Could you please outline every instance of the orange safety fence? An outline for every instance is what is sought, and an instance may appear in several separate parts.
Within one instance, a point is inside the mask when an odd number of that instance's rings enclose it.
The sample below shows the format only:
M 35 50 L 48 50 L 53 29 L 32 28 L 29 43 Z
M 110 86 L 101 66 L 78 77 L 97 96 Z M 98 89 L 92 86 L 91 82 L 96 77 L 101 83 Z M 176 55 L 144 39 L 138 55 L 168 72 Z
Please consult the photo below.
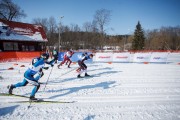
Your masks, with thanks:
M 0 62 L 8 62 L 21 61 L 25 61 L 23 62 L 29 61 L 33 58 L 35 57 L 39 57 L 40 56 L 42 52 L 0 52 Z

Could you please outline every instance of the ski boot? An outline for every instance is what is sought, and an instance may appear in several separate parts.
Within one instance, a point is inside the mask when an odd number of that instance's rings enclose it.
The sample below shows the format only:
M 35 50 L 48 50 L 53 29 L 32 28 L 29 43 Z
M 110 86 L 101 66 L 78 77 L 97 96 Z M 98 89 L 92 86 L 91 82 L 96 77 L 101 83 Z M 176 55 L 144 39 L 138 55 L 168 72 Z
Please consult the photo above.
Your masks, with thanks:
M 89 76 L 86 72 L 85 75 L 87 77 L 89 77 L 90 76 L 90 74 Z
M 30 96 L 29 101 L 37 101 L 38 99 L 33 96 Z
M 13 85 L 9 85 L 8 87 L 9 91 L 8 90 L 9 94 L 12 94 L 13 89 Z
M 58 69 L 60 69 L 60 65 L 57 65 Z
M 76 77 L 79 78 L 84 78 L 80 76 L 80 74 Z

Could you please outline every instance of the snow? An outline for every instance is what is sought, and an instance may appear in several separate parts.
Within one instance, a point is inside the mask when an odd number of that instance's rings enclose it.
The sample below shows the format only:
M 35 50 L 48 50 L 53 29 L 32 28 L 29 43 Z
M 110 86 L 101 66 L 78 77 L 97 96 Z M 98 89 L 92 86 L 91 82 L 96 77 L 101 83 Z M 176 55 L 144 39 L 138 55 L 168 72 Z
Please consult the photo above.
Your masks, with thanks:
M 91 64 L 87 64 L 88 68 L 88 73 L 94 77 L 84 78 L 79 79 L 75 77 L 77 74 L 74 68 L 77 68 L 77 64 L 72 64 L 70 69 L 65 65 L 58 69 L 56 64 L 53 68 L 52 73 L 49 78 L 50 69 L 45 71 L 45 74 L 39 82 L 45 83 L 49 77 L 48 83 L 45 89 L 45 84 L 42 84 L 36 95 L 37 98 L 40 98 L 63 101 L 76 101 L 73 103 L 32 103 L 30 108 L 28 109 L 29 103 L 7 103 L 10 102 L 24 100 L 28 100 L 28 98 L 24 98 L 5 96 L 0 96 L 0 120 L 180 120 L 180 66 L 177 64 L 149 64 L 127 63 L 114 63 L 110 64 L 106 63 L 95 63 Z M 18 62 L 18 66 L 11 62 L 0 63 L 0 93 L 7 92 L 7 85 L 14 84 L 22 81 L 24 72 L 29 64 L 29 63 Z M 24 87 L 14 89 L 12 93 L 29 96 L 33 87 L 34 86 L 28 85 Z M 6 70 L 10 67 L 14 67 L 14 70 Z M 24 64 L 27 67 L 19 67 Z M 66 73 L 73 69 L 70 73 Z
M 10 27 L 6 24 L 2 22 L 0 22 L 0 39 L 3 40 L 9 40 L 24 41 L 36 41 L 43 42 L 48 40 L 44 38 L 43 38 L 39 29 L 40 29 L 40 26 L 36 25 L 32 25 L 31 23 L 31 27 L 35 28 L 36 30 L 35 34 L 33 30 L 31 29 L 33 28 L 20 28 L 19 26 L 17 27 L 12 28 Z M 24 26 L 27 24 L 23 23 L 21 23 L 21 25 L 23 24 Z M 18 23 L 14 23 L 15 26 Z

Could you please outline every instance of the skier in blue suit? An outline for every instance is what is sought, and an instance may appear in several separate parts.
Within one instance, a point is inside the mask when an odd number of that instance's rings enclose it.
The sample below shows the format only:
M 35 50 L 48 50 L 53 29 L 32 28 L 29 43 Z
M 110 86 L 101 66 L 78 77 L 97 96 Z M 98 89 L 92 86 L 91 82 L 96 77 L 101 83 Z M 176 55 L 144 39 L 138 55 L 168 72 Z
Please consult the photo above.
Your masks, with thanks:
M 85 60 L 92 59 L 93 58 L 93 54 L 88 55 L 87 53 L 84 53 L 81 59 L 78 60 L 78 63 L 79 67 L 76 71 L 78 72 L 78 74 L 77 78 L 81 78 L 80 74 L 81 76 L 81 73 L 85 72 L 85 76 L 91 76 L 87 74 L 87 67 L 85 63 L 84 62 Z
M 47 69 L 46 70 L 50 67 L 45 67 L 45 63 L 51 65 L 52 68 L 54 65 L 54 60 L 55 62 L 54 58 L 53 60 L 48 62 L 49 54 L 45 53 L 43 53 L 40 57 L 36 58 L 35 57 L 32 61 L 32 63 L 29 67 L 25 72 L 24 74 L 24 78 L 23 81 L 16 84 L 15 84 L 8 86 L 9 90 L 9 94 L 12 94 L 13 89 L 17 87 L 20 87 L 25 86 L 29 83 L 33 85 L 34 85 L 34 87 L 32 91 L 30 96 L 30 100 L 37 100 L 37 98 L 35 98 L 35 95 L 38 90 L 40 87 L 40 83 L 37 81 L 44 75 L 43 70 L 43 69 Z

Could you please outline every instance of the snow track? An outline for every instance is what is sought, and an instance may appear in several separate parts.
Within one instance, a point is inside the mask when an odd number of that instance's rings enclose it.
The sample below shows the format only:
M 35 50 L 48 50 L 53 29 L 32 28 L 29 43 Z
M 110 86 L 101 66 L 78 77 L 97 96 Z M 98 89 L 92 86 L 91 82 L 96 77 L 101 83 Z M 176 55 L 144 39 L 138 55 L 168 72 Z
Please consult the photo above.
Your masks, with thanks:
M 71 101 L 78 101 L 74 103 L 54 104 L 34 104 L 27 110 L 28 103 L 6 103 L 6 101 L 25 100 L 27 99 L 7 96 L 0 96 L 0 120 L 21 120 L 28 120 L 37 119 L 42 120 L 46 119 L 61 120 L 180 120 L 180 66 L 173 64 L 155 64 L 115 63 L 111 64 L 103 63 L 96 63 L 92 64 L 88 64 L 88 74 L 93 75 L 95 77 L 84 78 L 80 79 L 76 78 L 76 70 L 67 73 L 70 69 L 63 65 L 59 70 L 55 65 L 44 92 L 43 90 L 45 85 L 43 83 L 36 95 L 37 98 L 45 98 L 54 100 Z M 0 76 L 4 77 L 0 81 L 0 93 L 7 92 L 6 86 L 15 83 L 22 81 L 24 71 L 27 69 L 16 66 L 15 70 L 0 70 Z M 28 85 L 29 86 L 14 89 L 12 93 L 29 96 L 33 87 L 34 86 Z M 44 72 L 45 74 L 39 82 L 45 83 L 50 72 L 49 70 Z M 6 63 L 0 64 L 2 69 L 6 69 Z M 78 66 L 73 64 L 71 69 L 74 69 Z M 28 65 L 28 63 L 18 63 L 23 64 Z M 10 65 L 7 63 L 9 68 Z

